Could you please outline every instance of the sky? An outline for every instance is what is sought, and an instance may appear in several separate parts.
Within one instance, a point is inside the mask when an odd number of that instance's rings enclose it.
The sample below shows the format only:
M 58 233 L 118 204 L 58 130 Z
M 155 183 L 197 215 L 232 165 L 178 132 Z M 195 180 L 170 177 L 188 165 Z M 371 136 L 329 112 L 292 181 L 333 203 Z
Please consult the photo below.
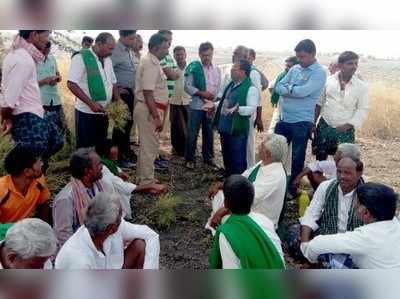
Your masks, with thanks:
M 174 36 L 173 45 L 193 46 L 197 47 L 201 42 L 208 41 L 212 42 L 216 48 L 221 47 L 228 47 L 232 48 L 240 44 L 256 49 L 258 51 L 292 51 L 296 45 L 298 41 L 307 38 L 312 39 L 316 44 L 318 51 L 326 53 L 338 52 L 342 52 L 346 50 L 351 50 L 363 55 L 372 55 L 378 58 L 400 58 L 400 44 L 397 40 L 400 36 L 400 30 L 312 30 L 307 31 L 287 30 L 173 30 Z M 139 30 L 138 33 L 140 33 L 146 42 L 156 30 Z M 102 31 L 85 31 L 92 36 Z M 115 36 L 119 36 L 116 30 L 110 30 Z

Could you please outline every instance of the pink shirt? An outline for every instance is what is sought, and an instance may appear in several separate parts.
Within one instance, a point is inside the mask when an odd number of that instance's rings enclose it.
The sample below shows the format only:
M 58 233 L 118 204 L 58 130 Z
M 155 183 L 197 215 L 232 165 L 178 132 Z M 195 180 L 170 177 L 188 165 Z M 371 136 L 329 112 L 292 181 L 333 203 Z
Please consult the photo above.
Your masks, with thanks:
M 220 74 L 218 68 L 212 65 L 208 67 L 204 66 L 203 67 L 204 73 L 206 81 L 207 91 L 214 95 L 217 95 L 220 83 Z
M 24 113 L 32 113 L 37 115 L 42 118 L 44 114 L 39 86 L 37 78 L 36 65 L 30 54 L 24 49 L 20 48 L 9 53 L 5 58 L 3 64 L 3 77 L 2 81 L 3 86 L 2 90 L 3 94 L 1 101 L 1 107 L 13 109 L 13 115 L 18 115 Z

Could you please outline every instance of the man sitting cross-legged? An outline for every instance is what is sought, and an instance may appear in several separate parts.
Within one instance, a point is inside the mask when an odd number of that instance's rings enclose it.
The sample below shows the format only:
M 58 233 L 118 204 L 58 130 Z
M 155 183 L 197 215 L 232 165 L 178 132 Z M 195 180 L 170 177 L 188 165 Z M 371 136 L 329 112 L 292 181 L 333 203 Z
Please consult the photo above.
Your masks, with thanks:
M 363 163 L 359 160 L 346 157 L 339 161 L 337 169 L 337 179 L 322 182 L 316 191 L 311 202 L 304 215 L 300 220 L 301 228 L 296 224 L 290 229 L 289 244 L 289 248 L 292 254 L 301 256 L 299 251 L 300 247 L 300 242 L 309 242 L 315 235 L 326 235 L 339 233 L 343 233 L 347 231 L 352 231 L 363 224 L 361 220 L 357 215 L 355 207 L 354 207 L 356 195 L 355 191 L 358 186 L 364 184 L 361 178 L 363 170 Z
M 54 201 L 53 208 L 54 229 L 60 246 L 62 246 L 68 239 L 83 223 L 85 209 L 89 203 L 98 193 L 102 192 L 115 193 L 112 183 L 108 180 L 104 180 L 102 171 L 103 166 L 99 157 L 93 149 L 80 148 L 72 156 L 70 160 L 70 169 L 72 177 L 70 182 L 58 193 Z
M 398 197 L 394 190 L 384 185 L 375 183 L 366 183 L 356 189 L 357 197 L 356 210 L 360 218 L 363 222 L 364 226 L 358 228 L 353 231 L 339 234 L 317 236 L 313 240 L 301 244 L 301 248 L 304 255 L 310 262 L 316 262 L 321 254 L 349 254 L 357 268 L 382 269 L 396 268 L 400 270 L 400 224 L 399 220 L 395 215 Z
M 90 269 L 94 270 L 111 269 L 158 269 L 159 265 L 159 235 L 145 225 L 135 225 L 127 222 L 122 219 L 122 208 L 117 194 L 99 193 L 88 205 L 83 225 L 77 231 L 64 245 L 59 252 L 55 262 L 55 269 Z
M 217 269 L 284 269 L 285 267 L 281 245 L 280 238 L 276 235 L 272 221 L 263 215 L 251 212 L 251 208 L 254 197 L 254 188 L 251 182 L 241 175 L 233 175 L 226 180 L 223 188 L 225 200 L 225 206 L 230 212 L 229 216 L 224 217 L 222 224 L 218 227 L 210 254 L 210 268 Z
M 286 138 L 280 135 L 274 134 L 268 134 L 263 142 L 259 147 L 258 157 L 262 160 L 254 166 L 245 171 L 242 176 L 247 177 L 254 187 L 255 193 L 254 202 L 252 206 L 252 211 L 262 214 L 270 219 L 273 223 L 275 227 L 277 227 L 281 212 L 283 207 L 286 188 L 286 175 L 281 161 L 286 159 L 288 147 Z M 211 187 L 209 191 L 209 197 L 213 199 L 213 214 L 210 221 L 212 225 L 219 224 L 222 218 L 226 215 L 227 211 L 224 207 L 224 198 L 222 190 L 223 183 L 219 182 Z

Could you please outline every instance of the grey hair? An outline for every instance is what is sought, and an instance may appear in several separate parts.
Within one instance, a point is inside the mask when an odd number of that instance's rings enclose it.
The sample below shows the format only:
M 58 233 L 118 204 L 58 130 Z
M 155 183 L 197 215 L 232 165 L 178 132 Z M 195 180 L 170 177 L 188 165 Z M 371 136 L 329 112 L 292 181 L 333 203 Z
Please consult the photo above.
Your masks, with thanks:
M 102 32 L 97 36 L 95 40 L 95 44 L 99 45 L 102 44 L 106 44 L 115 42 L 115 38 L 114 37 L 111 33 L 107 32 Z
M 73 177 L 77 179 L 81 179 L 85 174 L 85 170 L 91 167 L 92 165 L 92 161 L 91 156 L 96 153 L 94 149 L 92 148 L 81 148 L 76 151 L 73 154 L 70 160 L 70 170 Z
M 249 49 L 246 47 L 242 45 L 240 45 L 236 47 L 235 50 L 240 50 L 240 51 L 243 55 L 245 57 L 240 58 L 243 59 L 248 59 L 249 57 Z
M 361 155 L 360 148 L 358 145 L 349 143 L 343 143 L 338 146 L 337 151 L 341 153 L 341 158 L 348 157 L 352 159 L 353 160 L 359 160 L 361 159 Z
M 20 259 L 25 260 L 31 259 L 37 257 L 49 257 L 55 254 L 57 249 L 57 240 L 54 232 L 50 225 L 40 219 L 28 218 L 20 221 L 13 225 L 7 232 L 4 242 L 4 247 L 8 250 L 16 254 Z
M 108 193 L 102 192 L 97 194 L 93 200 L 89 204 L 86 212 L 86 216 L 84 222 L 85 227 L 87 228 L 91 236 L 95 236 L 102 233 L 106 231 L 109 226 L 117 222 L 118 218 L 120 215 L 121 207 L 119 195 L 115 193 L 110 194 Z
M 288 147 L 287 140 L 284 136 L 273 133 L 269 134 L 268 133 L 264 141 L 264 145 L 266 149 L 270 152 L 272 161 L 275 162 L 283 162 L 287 157 L 288 151 Z

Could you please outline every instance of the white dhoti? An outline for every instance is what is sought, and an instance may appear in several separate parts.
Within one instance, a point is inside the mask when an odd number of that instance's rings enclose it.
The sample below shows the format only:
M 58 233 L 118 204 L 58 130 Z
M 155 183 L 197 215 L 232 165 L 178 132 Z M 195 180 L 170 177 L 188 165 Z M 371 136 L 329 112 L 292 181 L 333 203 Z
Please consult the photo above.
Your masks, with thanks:
M 255 165 L 255 136 L 256 134 L 254 126 L 255 121 L 256 117 L 256 114 L 254 114 L 250 117 L 249 122 L 249 131 L 247 145 L 247 155 L 246 153 L 247 161 L 247 168 L 249 168 Z

